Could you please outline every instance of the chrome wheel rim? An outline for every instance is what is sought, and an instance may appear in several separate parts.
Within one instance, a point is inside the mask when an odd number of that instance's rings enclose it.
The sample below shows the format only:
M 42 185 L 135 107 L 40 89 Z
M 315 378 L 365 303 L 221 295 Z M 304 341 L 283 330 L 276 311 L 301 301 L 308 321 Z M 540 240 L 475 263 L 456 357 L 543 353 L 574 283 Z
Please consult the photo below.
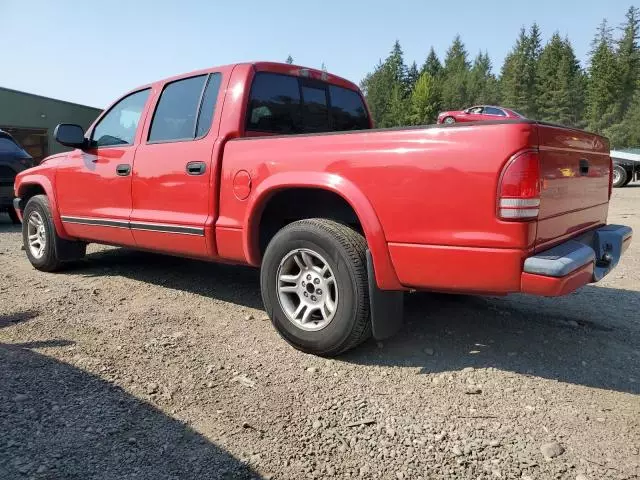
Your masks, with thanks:
M 615 184 L 619 183 L 620 179 L 621 179 L 621 175 L 619 171 L 620 170 L 614 169 L 613 174 L 613 183 Z
M 27 229 L 29 248 L 33 257 L 40 259 L 44 254 L 47 242 L 46 237 L 46 230 L 44 222 L 41 215 L 38 212 L 34 211 L 29 216 L 27 224 Z
M 295 249 L 288 253 L 281 261 L 276 274 L 276 281 L 279 304 L 287 317 L 297 328 L 308 331 L 317 331 L 323 329 L 333 320 L 338 304 L 338 292 L 336 280 L 333 272 L 327 261 L 320 254 L 309 249 Z
M 455 120 L 451 117 L 449 117 L 445 119 L 444 123 L 447 124 L 451 124 L 455 123 Z

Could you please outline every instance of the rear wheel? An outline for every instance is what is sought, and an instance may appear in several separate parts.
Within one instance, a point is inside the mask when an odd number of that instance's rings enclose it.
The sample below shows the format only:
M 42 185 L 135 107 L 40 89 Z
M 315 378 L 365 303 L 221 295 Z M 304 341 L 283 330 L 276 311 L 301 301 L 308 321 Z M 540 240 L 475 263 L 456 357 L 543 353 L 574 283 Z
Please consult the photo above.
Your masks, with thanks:
M 444 125 L 445 124 L 450 125 L 456 123 L 456 121 L 454 117 L 449 117 L 451 116 L 447 117 L 443 120 Z
M 51 214 L 48 198 L 44 195 L 35 195 L 27 203 L 23 213 L 23 223 L 22 227 L 24 247 L 30 263 L 38 270 L 49 272 L 59 270 L 65 261 L 78 259 L 85 255 L 86 246 L 84 243 L 65 240 L 57 235 Z
M 366 258 L 366 241 L 360 234 L 348 227 L 331 220 L 319 219 L 308 219 L 291 223 L 279 231 L 270 242 L 264 255 L 261 272 L 261 287 L 263 302 L 273 324 L 282 337 L 296 348 L 305 352 L 325 356 L 335 356 L 358 345 L 371 335 Z
M 613 187 L 622 187 L 627 184 L 628 176 L 627 172 L 621 165 L 615 165 L 613 172 Z

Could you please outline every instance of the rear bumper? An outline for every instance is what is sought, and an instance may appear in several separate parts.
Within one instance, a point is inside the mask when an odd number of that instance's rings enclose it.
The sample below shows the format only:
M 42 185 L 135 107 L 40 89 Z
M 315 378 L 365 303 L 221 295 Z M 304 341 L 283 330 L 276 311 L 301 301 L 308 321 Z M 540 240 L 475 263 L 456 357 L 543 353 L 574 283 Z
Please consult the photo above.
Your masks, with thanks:
M 544 296 L 556 296 L 565 295 L 586 284 L 598 281 L 615 268 L 622 254 L 629 246 L 633 232 L 628 226 L 610 225 L 593 230 L 565 242 L 544 252 L 528 257 L 526 251 L 519 249 L 509 249 L 388 243 L 389 252 L 399 280 L 404 287 L 423 290 L 457 293 L 500 295 L 520 292 Z
M 586 284 L 596 282 L 600 280 L 616 267 L 622 255 L 630 245 L 633 233 L 630 227 L 619 225 L 609 225 L 589 232 L 536 255 L 527 258 L 524 262 L 523 272 L 521 278 L 521 292 L 547 296 L 557 296 L 567 294 Z

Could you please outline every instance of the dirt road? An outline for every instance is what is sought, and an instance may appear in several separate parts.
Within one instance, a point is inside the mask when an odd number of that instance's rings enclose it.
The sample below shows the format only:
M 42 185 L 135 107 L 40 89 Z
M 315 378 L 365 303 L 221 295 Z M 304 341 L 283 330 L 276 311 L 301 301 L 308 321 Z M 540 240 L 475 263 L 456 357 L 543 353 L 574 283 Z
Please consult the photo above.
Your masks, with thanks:
M 398 336 L 381 344 L 372 341 L 336 360 L 326 360 L 296 352 L 277 336 L 261 310 L 257 271 L 93 245 L 85 261 L 61 274 L 43 274 L 32 269 L 21 249 L 20 232 L 3 216 L 0 222 L 0 479 L 100 479 L 373 478 L 396 479 L 631 479 L 640 475 L 640 234 L 617 269 L 603 281 L 559 300 L 517 296 L 501 298 L 415 294 L 406 297 L 406 325 Z M 628 224 L 640 233 L 640 188 L 639 184 L 615 191 L 609 222 Z

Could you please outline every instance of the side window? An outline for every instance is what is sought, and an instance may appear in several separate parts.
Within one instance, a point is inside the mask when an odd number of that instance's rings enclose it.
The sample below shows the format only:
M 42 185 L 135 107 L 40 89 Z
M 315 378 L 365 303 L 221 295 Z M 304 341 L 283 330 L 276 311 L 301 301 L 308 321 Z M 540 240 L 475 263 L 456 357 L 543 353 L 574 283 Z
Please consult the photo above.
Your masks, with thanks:
M 487 113 L 482 111 L 487 109 L 483 109 L 483 107 L 474 107 L 470 109 L 470 113 L 475 114 L 476 114 Z
M 93 147 L 128 145 L 134 144 L 135 134 L 143 111 L 151 89 L 146 89 L 131 94 L 125 97 L 113 106 L 98 123 L 93 130 L 91 141 Z
M 193 139 L 195 135 L 196 120 L 199 105 L 207 75 L 202 75 L 175 81 L 165 85 L 155 110 L 148 138 L 148 142 L 165 142 L 178 140 Z
M 210 130 L 214 114 L 222 77 L 220 73 L 215 73 L 210 75 L 202 97 L 196 130 L 196 137 L 201 137 L 207 134 Z
M 302 86 L 303 123 L 305 132 L 323 132 L 330 131 L 328 109 L 326 93 L 326 89 L 324 85 L 320 85 L 319 88 L 311 86 Z
M 506 114 L 500 109 L 493 107 L 485 107 L 484 112 L 486 114 L 500 116 L 506 116 Z
M 360 95 L 355 91 L 331 85 L 329 87 L 331 106 L 332 129 L 338 131 L 355 130 L 366 129 L 370 128 L 367 111 Z
M 247 130 L 280 133 L 295 133 L 299 130 L 300 120 L 300 91 L 297 77 L 261 72 L 255 76 L 251 89 L 247 119 Z

